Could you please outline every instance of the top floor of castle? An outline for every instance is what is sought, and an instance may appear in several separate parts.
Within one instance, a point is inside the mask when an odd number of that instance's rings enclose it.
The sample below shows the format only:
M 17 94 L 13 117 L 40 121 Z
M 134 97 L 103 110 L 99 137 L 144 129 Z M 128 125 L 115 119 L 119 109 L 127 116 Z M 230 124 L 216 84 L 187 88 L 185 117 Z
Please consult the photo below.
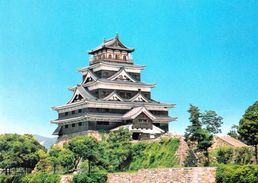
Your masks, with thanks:
M 101 45 L 94 49 L 89 51 L 88 53 L 91 55 L 92 55 L 90 59 L 90 65 L 92 65 L 98 63 L 102 61 L 106 61 L 118 63 L 127 64 L 133 64 L 133 61 L 131 53 L 134 51 L 134 48 L 129 48 L 124 45 L 119 39 L 118 33 L 114 38 L 107 40 L 104 39 L 103 43 Z

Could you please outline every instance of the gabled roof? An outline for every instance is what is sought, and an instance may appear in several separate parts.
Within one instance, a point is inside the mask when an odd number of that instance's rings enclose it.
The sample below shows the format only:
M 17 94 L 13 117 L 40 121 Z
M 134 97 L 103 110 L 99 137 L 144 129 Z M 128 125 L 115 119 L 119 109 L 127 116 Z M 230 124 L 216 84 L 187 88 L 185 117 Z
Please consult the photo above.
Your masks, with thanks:
M 130 99 L 129 100 L 129 101 L 134 102 L 149 102 L 147 98 L 143 96 L 141 92 L 138 92 L 137 94 Z
M 136 82 L 135 79 L 134 79 L 126 72 L 124 67 L 123 66 L 120 70 L 110 77 L 107 79 L 112 80 L 117 80 L 115 79 L 124 80 L 129 80 L 133 82 Z
M 78 86 L 77 86 L 75 90 L 72 98 L 68 103 L 69 104 L 73 102 L 76 98 L 77 96 L 81 96 L 83 100 L 84 98 L 84 100 L 87 99 L 94 99 L 96 98 L 92 95 L 85 89 L 80 85 Z
M 115 90 L 114 91 L 104 98 L 101 100 L 112 101 L 123 101 L 123 99 L 117 94 Z
M 240 141 L 228 135 L 224 135 L 226 136 L 215 136 L 218 138 L 222 140 L 230 145 L 234 147 L 247 147 L 247 145 Z
M 89 70 L 88 70 L 84 80 L 83 83 L 84 84 L 85 84 L 88 78 L 92 78 L 93 81 L 96 81 L 98 79 L 96 75 L 92 72 Z
M 109 49 L 107 48 L 113 49 L 120 50 L 124 51 L 123 50 L 128 52 L 132 52 L 135 50 L 131 48 L 127 48 L 119 39 L 118 33 L 114 38 L 108 40 L 104 40 L 104 41 L 101 45 L 94 49 L 88 52 L 89 54 L 93 54 L 98 51 L 104 48 L 105 48 Z
M 152 129 L 148 129 L 134 128 L 133 129 L 132 124 L 128 124 L 130 125 L 123 125 L 115 128 L 109 131 L 116 131 L 120 129 L 120 128 L 127 129 L 132 132 L 137 132 L 151 134 L 160 134 L 165 132 L 165 131 L 159 128 L 154 125 L 151 127 L 153 127 Z
M 125 120 L 134 119 L 139 115 L 142 113 L 143 113 L 147 116 L 152 120 L 154 121 L 157 118 L 143 106 L 139 106 L 141 107 L 136 107 L 132 109 L 125 114 L 124 114 L 122 118 Z

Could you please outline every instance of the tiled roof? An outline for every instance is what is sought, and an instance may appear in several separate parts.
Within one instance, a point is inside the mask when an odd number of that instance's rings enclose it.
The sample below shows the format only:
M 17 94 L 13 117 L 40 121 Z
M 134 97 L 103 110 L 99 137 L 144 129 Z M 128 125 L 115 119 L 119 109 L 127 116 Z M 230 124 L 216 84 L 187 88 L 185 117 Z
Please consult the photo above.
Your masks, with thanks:
M 153 114 L 148 111 L 144 106 L 139 106 L 141 107 L 136 107 L 132 109 L 125 114 L 123 115 L 123 119 L 127 120 L 130 119 L 135 119 L 139 114 L 143 113 L 147 116 L 152 120 L 154 121 L 156 118 Z
M 124 50 L 130 52 L 134 51 L 134 49 L 132 48 L 127 48 L 119 39 L 118 34 L 116 37 L 108 40 L 104 40 L 104 41 L 101 45 L 94 49 L 90 51 L 89 50 L 89 54 L 91 54 L 95 52 L 104 48 L 109 48 L 113 49 Z
M 218 138 L 233 146 L 234 147 L 247 147 L 247 145 L 240 141 L 228 135 L 224 136 L 217 136 Z
M 133 78 L 126 72 L 124 67 L 120 67 L 122 68 L 117 72 L 108 78 L 110 80 L 116 80 L 114 79 L 118 78 L 119 75 L 125 76 L 133 82 L 136 82 L 134 78 Z
M 110 101 L 108 100 L 115 101 L 124 101 L 116 92 L 115 90 L 108 95 L 101 100 L 103 100 Z M 113 100 L 116 99 L 118 100 Z
M 92 95 L 84 88 L 80 85 L 78 85 L 75 90 L 73 96 L 69 102 L 68 103 L 68 104 L 73 102 L 74 98 L 75 100 L 76 95 L 81 95 L 85 101 L 85 99 L 86 99 L 90 100 L 88 99 L 97 99 Z
M 129 100 L 129 101 L 134 102 L 134 101 L 139 102 L 136 100 L 140 98 L 142 101 L 143 102 L 149 102 L 149 100 L 145 97 L 143 96 L 141 92 L 138 92 L 137 94 L 130 99 Z M 153 102 L 155 102 L 154 100 Z

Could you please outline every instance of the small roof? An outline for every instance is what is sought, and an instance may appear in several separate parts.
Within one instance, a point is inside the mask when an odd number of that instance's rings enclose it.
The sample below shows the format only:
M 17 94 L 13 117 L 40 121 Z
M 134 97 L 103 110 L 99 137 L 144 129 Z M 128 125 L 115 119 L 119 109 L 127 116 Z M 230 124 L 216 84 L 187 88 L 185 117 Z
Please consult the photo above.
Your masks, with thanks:
M 153 114 L 148 111 L 144 106 L 139 106 L 141 107 L 136 107 L 132 109 L 125 114 L 124 114 L 122 118 L 125 120 L 134 119 L 139 115 L 142 113 L 143 113 L 147 116 L 152 120 L 154 121 L 156 118 Z
M 77 95 L 81 95 L 84 100 L 86 99 L 90 100 L 88 99 L 96 99 L 95 97 L 88 92 L 85 88 L 80 85 L 79 84 L 76 88 L 76 90 L 75 90 L 72 98 L 68 103 L 68 104 L 73 102 L 75 98 Z
M 132 132 L 137 132 L 151 134 L 160 134 L 165 132 L 165 131 L 159 128 L 154 125 L 152 125 L 152 129 L 138 128 L 133 128 L 133 125 L 131 124 L 127 125 L 123 125 L 115 128 L 109 131 L 116 131 L 120 129 L 121 128 L 127 129 Z
M 86 75 L 85 76 L 85 80 L 84 78 L 83 84 L 85 84 L 87 79 L 87 78 L 91 77 L 95 82 L 98 78 L 91 70 L 88 70 Z
M 116 90 L 115 90 L 108 95 L 101 100 L 104 100 L 109 101 L 107 100 L 116 101 L 124 101 L 116 92 Z
M 133 78 L 126 72 L 124 67 L 121 67 L 120 70 L 108 78 L 110 80 L 114 80 L 118 78 L 120 77 L 118 76 L 126 77 L 127 78 L 132 82 L 136 82 L 134 78 Z
M 139 91 L 137 94 L 130 99 L 129 100 L 129 101 L 133 102 L 137 101 L 135 102 L 149 102 L 147 98 L 143 96 L 141 92 Z
M 224 135 L 226 136 L 217 136 L 218 138 L 233 146 L 234 147 L 246 147 L 248 146 L 244 143 L 228 135 Z
M 107 40 L 104 39 L 104 41 L 101 45 L 94 49 L 88 52 L 90 54 L 94 54 L 96 52 L 105 48 L 110 49 L 114 49 L 128 52 L 132 52 L 135 50 L 132 48 L 128 48 L 119 40 L 119 36 L 120 35 L 116 34 L 115 38 L 114 38 Z

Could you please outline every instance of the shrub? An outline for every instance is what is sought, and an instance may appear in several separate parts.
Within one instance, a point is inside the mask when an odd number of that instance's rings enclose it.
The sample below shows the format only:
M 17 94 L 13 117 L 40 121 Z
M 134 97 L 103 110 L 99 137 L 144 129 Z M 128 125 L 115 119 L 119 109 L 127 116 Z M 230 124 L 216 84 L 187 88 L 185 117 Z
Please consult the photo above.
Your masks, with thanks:
M 234 163 L 242 165 L 245 164 L 251 163 L 251 161 L 253 154 L 253 150 L 249 147 L 242 147 L 240 148 L 235 148 L 234 153 Z
M 217 168 L 216 181 L 218 183 L 257 183 L 258 181 L 258 165 L 245 165 L 241 166 L 237 165 L 221 165 Z
M 233 161 L 233 158 L 234 152 L 233 148 L 227 147 L 222 147 L 218 149 L 216 155 L 217 162 L 220 163 L 227 164 Z
M 22 175 L 0 175 L 0 183 L 20 183 L 21 181 Z
M 107 178 L 107 174 L 105 173 L 93 173 L 89 174 L 85 173 L 81 173 L 76 175 L 73 177 L 73 183 L 102 183 L 106 182 Z
M 60 175 L 56 174 L 39 173 L 35 173 L 33 174 L 29 174 L 22 178 L 21 183 L 59 183 L 60 181 Z

